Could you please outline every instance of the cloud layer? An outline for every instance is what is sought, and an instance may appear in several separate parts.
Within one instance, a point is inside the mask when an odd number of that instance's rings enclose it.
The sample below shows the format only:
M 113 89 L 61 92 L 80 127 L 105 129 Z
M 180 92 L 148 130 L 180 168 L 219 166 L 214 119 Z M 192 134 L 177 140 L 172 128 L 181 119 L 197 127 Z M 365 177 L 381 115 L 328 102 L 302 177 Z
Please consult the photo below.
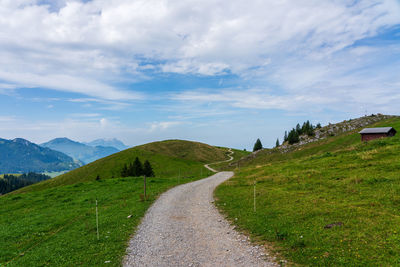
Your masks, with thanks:
M 321 64 L 337 53 L 363 39 L 374 36 L 387 29 L 400 23 L 400 4 L 395 0 L 351 1 L 320 1 L 316 0 L 278 1 L 225 1 L 190 0 L 186 1 L 146 0 L 129 1 L 124 0 L 64 1 L 6 0 L 0 3 L 0 63 L 8 69 L 0 72 L 0 80 L 23 87 L 40 87 L 75 92 L 110 100 L 123 99 L 139 99 L 138 95 L 114 85 L 116 80 L 127 79 L 144 79 L 144 70 L 188 74 L 212 75 L 230 73 L 246 78 L 269 77 L 285 90 L 307 85 L 307 80 L 318 81 L 329 69 L 329 65 L 321 69 Z M 295 77 L 288 66 L 295 68 L 301 78 Z M 300 70 L 304 61 L 311 65 L 304 71 Z M 368 48 L 361 53 L 369 54 Z
M 110 136 L 118 131 L 104 131 L 111 126 L 126 133 L 127 139 L 131 132 L 156 134 L 169 133 L 172 138 L 181 133 L 184 127 L 203 127 L 208 130 L 210 125 L 218 125 L 220 119 L 241 115 L 244 121 L 248 111 L 261 112 L 278 109 L 283 112 L 317 114 L 325 110 L 348 112 L 349 117 L 359 115 L 367 109 L 372 112 L 397 113 L 400 99 L 400 6 L 399 0 L 330 0 L 326 1 L 314 0 L 249 1 L 193 0 L 1 0 L 0 8 L 0 97 L 16 95 L 25 88 L 54 90 L 58 103 L 46 102 L 47 107 L 56 113 L 64 100 L 64 115 L 70 107 L 66 102 L 76 104 L 74 113 L 98 114 L 96 121 L 90 120 L 81 125 L 82 118 L 64 116 L 64 132 L 77 136 L 84 128 Z M 191 81 L 199 78 L 220 80 L 219 85 L 190 84 L 189 88 L 174 88 L 174 84 L 165 87 L 162 82 L 171 78 Z M 59 122 L 48 123 L 45 118 L 37 123 L 43 126 L 38 130 L 55 128 Z M 16 118 L 1 113 L 0 120 L 11 124 Z M 28 121 L 20 130 L 34 128 Z M 140 104 L 131 107 L 133 101 Z

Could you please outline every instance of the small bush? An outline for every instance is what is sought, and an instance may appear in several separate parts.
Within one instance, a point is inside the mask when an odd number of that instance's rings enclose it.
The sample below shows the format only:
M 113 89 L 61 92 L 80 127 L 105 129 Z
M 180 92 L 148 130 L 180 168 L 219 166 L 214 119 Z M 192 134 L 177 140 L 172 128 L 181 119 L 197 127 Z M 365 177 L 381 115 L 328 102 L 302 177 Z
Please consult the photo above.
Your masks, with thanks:
M 276 239 L 279 240 L 283 240 L 287 239 L 288 235 L 289 234 L 285 231 L 281 231 L 280 230 L 276 231 Z

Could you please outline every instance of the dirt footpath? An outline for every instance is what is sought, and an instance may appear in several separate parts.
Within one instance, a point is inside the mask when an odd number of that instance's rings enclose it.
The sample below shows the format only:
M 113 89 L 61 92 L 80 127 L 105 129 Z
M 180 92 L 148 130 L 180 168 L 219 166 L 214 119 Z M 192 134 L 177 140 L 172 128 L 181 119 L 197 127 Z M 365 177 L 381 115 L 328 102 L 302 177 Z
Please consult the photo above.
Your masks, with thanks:
M 130 242 L 123 264 L 125 266 L 244 266 L 276 266 L 267 255 L 263 248 L 251 246 L 246 237 L 236 232 L 233 228 L 219 213 L 213 203 L 213 190 L 221 183 L 233 176 L 233 172 L 220 172 L 210 177 L 173 188 L 162 195 L 147 212 L 136 234 Z

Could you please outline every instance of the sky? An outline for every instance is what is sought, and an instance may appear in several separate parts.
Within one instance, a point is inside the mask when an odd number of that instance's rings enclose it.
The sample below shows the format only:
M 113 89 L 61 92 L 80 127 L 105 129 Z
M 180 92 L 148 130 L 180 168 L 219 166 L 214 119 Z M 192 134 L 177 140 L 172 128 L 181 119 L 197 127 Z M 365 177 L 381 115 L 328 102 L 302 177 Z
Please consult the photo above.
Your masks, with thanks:
M 265 147 L 273 147 L 278 137 L 281 141 L 285 131 L 306 120 L 323 125 L 374 113 L 399 115 L 400 91 L 400 0 L 281 0 L 277 1 L 257 0 L 91 0 L 0 0 L 0 138 L 12 139 L 18 137 L 41 143 L 57 137 L 66 137 L 79 141 L 89 141 L 99 138 L 117 138 L 131 146 L 166 139 L 182 139 L 241 149 L 252 149 L 254 143 L 259 137 Z

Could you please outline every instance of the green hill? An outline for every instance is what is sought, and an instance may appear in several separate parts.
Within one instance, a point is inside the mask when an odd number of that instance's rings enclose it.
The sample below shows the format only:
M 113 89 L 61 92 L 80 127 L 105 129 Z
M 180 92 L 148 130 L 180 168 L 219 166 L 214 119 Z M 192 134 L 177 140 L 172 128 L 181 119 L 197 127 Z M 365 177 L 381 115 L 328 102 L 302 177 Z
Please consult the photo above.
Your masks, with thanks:
M 68 173 L 44 182 L 39 183 L 0 197 L 0 266 L 105 266 L 120 266 L 129 239 L 146 211 L 159 195 L 174 186 L 206 177 L 210 174 L 202 165 L 206 162 L 213 162 L 227 159 L 226 153 L 227 149 L 214 147 L 204 144 L 186 141 L 171 140 L 169 141 L 157 142 L 129 149 L 99 160 Z M 143 178 L 135 177 L 118 178 L 123 165 L 132 162 L 137 155 L 142 161 L 149 160 L 154 168 L 156 177 L 147 178 L 147 197 L 143 195 Z M 98 203 L 99 229 L 99 240 L 97 240 L 96 225 L 96 199 Z M 98 174 L 101 180 L 95 179 Z
M 294 264 L 324 266 L 392 266 L 400 264 L 399 254 L 400 250 L 400 215 L 399 211 L 400 195 L 400 158 L 398 152 L 400 148 L 400 133 L 394 137 L 376 140 L 365 143 L 360 142 L 359 128 L 304 145 L 298 146 L 286 153 L 279 149 L 264 150 L 254 158 L 241 162 L 241 168 L 236 170 L 236 176 L 220 186 L 216 192 L 217 204 L 238 227 L 251 234 L 256 240 L 273 245 L 275 251 Z M 373 127 L 391 126 L 400 130 L 400 117 L 393 117 L 368 126 Z M 256 212 L 254 208 L 254 182 L 256 186 Z
M 163 177 L 167 178 L 174 177 L 195 177 L 202 173 L 206 174 L 207 170 L 203 167 L 203 163 L 214 162 L 227 159 L 225 154 L 225 150 L 205 144 L 195 142 L 179 140 L 169 140 L 151 143 L 135 147 L 122 151 L 101 159 L 49 180 L 15 191 L 15 193 L 26 192 L 83 182 L 94 181 L 98 175 L 102 179 L 107 179 L 120 177 L 123 166 L 132 162 L 138 157 L 143 162 L 148 159 L 154 170 L 156 177 Z
M 215 162 L 221 160 L 225 160 L 226 158 L 224 151 L 226 150 L 197 142 L 186 141 L 178 140 L 168 140 L 160 142 L 155 142 L 139 146 L 136 148 L 138 149 L 146 151 L 171 157 L 179 158 L 185 160 L 200 162 L 205 163 Z

